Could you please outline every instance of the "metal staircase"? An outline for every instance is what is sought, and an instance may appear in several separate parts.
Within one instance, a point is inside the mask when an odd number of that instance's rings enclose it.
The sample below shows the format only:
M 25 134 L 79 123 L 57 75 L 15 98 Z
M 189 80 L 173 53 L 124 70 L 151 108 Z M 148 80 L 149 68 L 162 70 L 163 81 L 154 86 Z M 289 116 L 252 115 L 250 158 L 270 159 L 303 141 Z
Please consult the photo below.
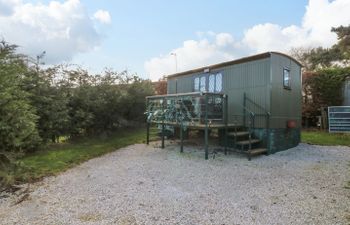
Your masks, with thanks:
M 266 109 L 259 105 L 249 98 L 247 96 L 245 92 L 244 94 L 243 106 L 240 107 L 243 109 L 243 114 L 239 115 L 233 115 L 234 119 L 235 128 L 227 133 L 227 137 L 229 142 L 233 143 L 233 149 L 234 151 L 246 154 L 250 161 L 252 156 L 264 154 L 268 155 L 269 137 L 269 129 L 270 113 Z M 257 117 L 261 117 L 265 118 L 266 140 L 265 142 L 254 135 L 254 131 L 256 128 L 255 122 Z M 253 105 L 260 112 L 253 111 L 249 105 Z

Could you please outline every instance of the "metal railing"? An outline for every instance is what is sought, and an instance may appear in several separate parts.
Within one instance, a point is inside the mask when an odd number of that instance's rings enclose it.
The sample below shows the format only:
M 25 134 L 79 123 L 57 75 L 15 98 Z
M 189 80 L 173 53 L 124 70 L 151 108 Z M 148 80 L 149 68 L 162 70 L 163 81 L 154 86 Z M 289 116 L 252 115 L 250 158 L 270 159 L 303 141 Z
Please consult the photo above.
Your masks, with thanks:
M 219 93 L 199 92 L 190 92 L 192 93 L 187 93 L 163 95 L 151 96 L 146 97 L 147 110 L 146 114 L 148 115 L 148 122 L 159 123 L 162 121 L 169 124 L 179 124 L 181 123 L 193 125 L 198 124 L 205 124 L 207 119 L 211 123 L 224 123 L 224 95 Z
M 215 123 L 220 125 L 224 125 L 226 136 L 227 136 L 227 96 L 221 93 L 201 92 L 192 92 L 190 93 L 172 94 L 164 95 L 150 96 L 146 97 L 146 107 L 147 111 L 145 113 L 147 116 L 147 145 L 149 142 L 149 131 L 151 123 L 161 124 L 162 130 L 162 148 L 164 148 L 164 133 L 165 125 L 172 127 L 180 127 L 181 151 L 183 153 L 183 130 L 192 127 L 204 129 L 205 133 L 205 159 L 208 159 L 208 147 L 209 125 Z M 227 137 L 225 139 L 225 152 L 226 154 L 227 142 Z
M 238 115 L 238 114 L 233 115 L 234 119 L 234 124 L 237 124 L 237 126 L 235 126 L 235 132 L 237 135 L 238 118 L 238 117 L 242 117 L 242 124 L 243 126 L 248 128 L 249 147 L 248 148 L 249 152 L 252 148 L 252 139 L 253 133 L 256 127 L 255 125 L 256 117 L 264 117 L 265 119 L 266 141 L 266 147 L 269 148 L 270 124 L 270 112 L 265 109 L 265 108 L 258 104 L 248 97 L 247 96 L 245 92 L 243 98 L 243 105 L 237 105 L 243 109 L 243 113 L 242 115 Z M 251 104 L 255 106 L 253 107 L 259 108 L 262 112 L 263 113 L 258 113 L 249 108 L 249 104 Z M 234 146 L 237 150 L 237 136 L 236 134 L 234 137 Z

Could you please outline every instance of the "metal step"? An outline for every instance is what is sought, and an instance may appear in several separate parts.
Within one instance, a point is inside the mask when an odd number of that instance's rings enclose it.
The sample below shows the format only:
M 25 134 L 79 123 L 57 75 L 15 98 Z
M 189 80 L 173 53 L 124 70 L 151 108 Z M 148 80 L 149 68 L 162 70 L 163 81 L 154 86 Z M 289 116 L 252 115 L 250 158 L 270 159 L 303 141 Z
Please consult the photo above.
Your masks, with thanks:
M 242 136 L 249 135 L 249 132 L 245 131 L 242 131 L 238 132 L 230 132 L 229 131 L 228 136 Z
M 247 140 L 237 142 L 237 145 L 249 145 L 249 143 L 254 144 L 258 143 L 261 141 L 258 139 L 251 139 L 251 141 Z
M 249 150 L 249 153 L 252 155 L 259 155 L 265 153 L 267 153 L 267 149 L 265 148 L 255 148 L 257 149 L 253 149 Z

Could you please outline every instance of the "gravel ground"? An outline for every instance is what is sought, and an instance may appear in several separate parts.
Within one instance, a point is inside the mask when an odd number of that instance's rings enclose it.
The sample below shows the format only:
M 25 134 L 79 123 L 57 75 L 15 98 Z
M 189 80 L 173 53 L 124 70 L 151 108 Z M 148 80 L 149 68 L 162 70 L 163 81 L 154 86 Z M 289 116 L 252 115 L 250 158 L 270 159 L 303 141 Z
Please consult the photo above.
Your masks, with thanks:
M 179 146 L 169 143 L 165 150 L 140 144 L 130 146 L 99 158 L 93 159 L 55 177 L 49 177 L 30 186 L 30 194 L 22 203 L 15 204 L 19 197 L 12 196 L 0 201 L 0 224 L 151 224 L 267 224 L 350 224 L 350 190 L 345 188 L 346 182 L 350 180 L 349 173 L 350 147 L 325 147 L 302 144 L 295 148 L 268 156 L 261 156 L 249 161 L 243 156 L 236 154 L 224 155 L 220 153 L 206 162 L 202 151 L 197 147 L 186 146 L 184 154 L 179 153 Z

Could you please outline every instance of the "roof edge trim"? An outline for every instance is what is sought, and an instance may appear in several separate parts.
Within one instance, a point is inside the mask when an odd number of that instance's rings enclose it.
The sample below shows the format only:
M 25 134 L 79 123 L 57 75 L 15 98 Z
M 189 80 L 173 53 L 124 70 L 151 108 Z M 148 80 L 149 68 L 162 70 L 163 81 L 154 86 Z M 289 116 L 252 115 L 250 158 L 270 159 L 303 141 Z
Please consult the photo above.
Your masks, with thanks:
M 272 54 L 275 54 L 283 56 L 288 58 L 292 60 L 300 66 L 304 66 L 298 61 L 292 57 L 286 54 L 278 52 L 270 51 L 272 52 L 267 52 L 250 56 L 237 59 L 229 61 L 211 65 L 206 66 L 190 70 L 164 76 L 167 78 L 172 78 L 180 76 L 187 75 L 195 73 L 202 72 L 206 69 L 212 70 L 215 69 L 227 66 L 243 63 L 257 60 L 271 57 Z

